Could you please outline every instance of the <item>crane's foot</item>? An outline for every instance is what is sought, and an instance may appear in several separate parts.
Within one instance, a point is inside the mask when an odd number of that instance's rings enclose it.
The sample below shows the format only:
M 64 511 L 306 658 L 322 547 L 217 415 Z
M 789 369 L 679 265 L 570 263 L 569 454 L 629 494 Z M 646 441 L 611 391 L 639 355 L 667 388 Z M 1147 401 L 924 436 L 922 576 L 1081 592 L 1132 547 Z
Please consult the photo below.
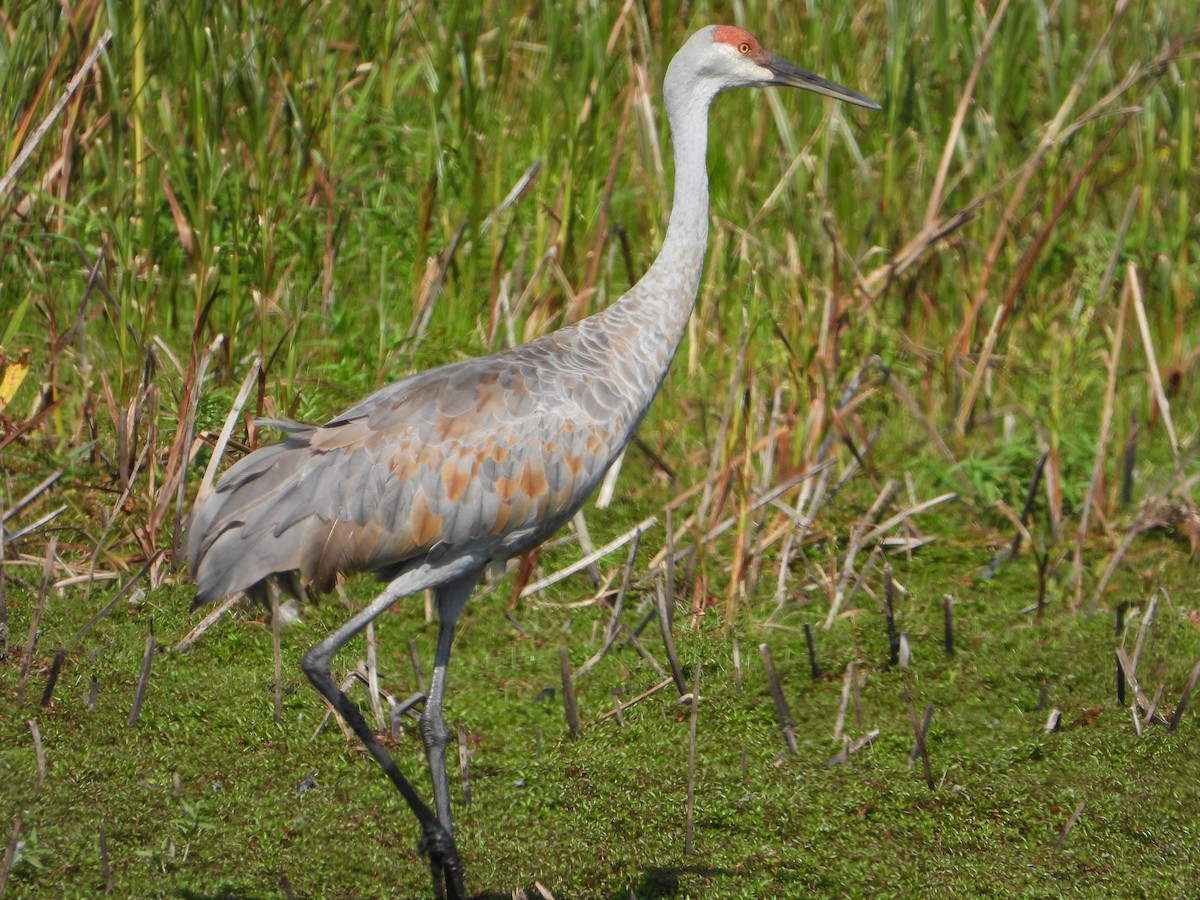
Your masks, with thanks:
M 453 837 L 440 823 L 435 820 L 424 826 L 424 836 L 419 846 L 420 851 L 429 859 L 433 878 L 434 896 L 440 900 L 444 897 L 448 900 L 466 900 L 462 862 L 457 850 Z

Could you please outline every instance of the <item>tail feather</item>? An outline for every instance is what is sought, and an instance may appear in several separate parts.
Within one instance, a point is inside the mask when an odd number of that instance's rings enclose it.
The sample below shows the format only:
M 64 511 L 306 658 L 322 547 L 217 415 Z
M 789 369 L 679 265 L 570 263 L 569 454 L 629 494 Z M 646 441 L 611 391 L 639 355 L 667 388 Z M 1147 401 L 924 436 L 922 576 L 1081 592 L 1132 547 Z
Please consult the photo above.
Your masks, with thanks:
M 196 605 L 239 591 L 249 592 L 274 579 L 288 591 L 322 593 L 333 588 L 339 573 L 391 570 L 425 553 L 414 541 L 411 529 L 393 521 L 390 507 L 403 504 L 402 493 L 385 498 L 389 469 L 361 448 L 317 449 L 311 440 L 321 429 L 292 429 L 285 441 L 256 451 L 232 466 L 212 493 L 198 502 L 189 522 L 186 547 L 189 570 L 197 586 Z
M 215 490 L 197 504 L 188 523 L 186 550 L 190 574 L 198 587 L 194 607 L 237 591 L 256 592 L 272 578 L 295 590 L 295 579 L 288 574 L 301 569 L 303 544 L 276 528 L 284 518 L 295 524 L 318 514 L 298 489 L 314 460 L 306 439 L 309 429 L 292 434 L 281 443 L 266 447 L 240 460 L 227 472 Z

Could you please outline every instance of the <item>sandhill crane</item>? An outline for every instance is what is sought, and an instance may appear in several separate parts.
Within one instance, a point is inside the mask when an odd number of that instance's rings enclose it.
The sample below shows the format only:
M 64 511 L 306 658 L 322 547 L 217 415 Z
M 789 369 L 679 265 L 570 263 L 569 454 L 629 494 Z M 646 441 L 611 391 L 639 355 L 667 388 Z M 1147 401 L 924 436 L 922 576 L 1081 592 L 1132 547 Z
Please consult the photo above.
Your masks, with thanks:
M 338 710 L 393 782 L 420 822 L 437 896 L 464 897 L 462 865 L 454 843 L 445 756 L 450 734 L 441 712 L 455 623 L 486 568 L 534 548 L 558 530 L 580 508 L 634 433 L 663 381 L 693 309 L 706 251 L 708 224 L 707 113 L 714 96 L 730 87 L 780 85 L 808 90 L 870 109 L 880 108 L 873 101 L 771 55 L 746 30 L 721 24 L 700 29 L 679 50 L 669 65 L 662 89 L 674 143 L 675 173 L 674 202 L 661 252 L 644 276 L 608 309 L 522 346 L 410 376 L 388 385 L 321 427 L 276 422 L 287 438 L 239 460 L 193 511 L 186 544 L 190 571 L 198 587 L 194 607 L 237 591 L 263 597 L 271 579 L 290 591 L 327 592 L 340 575 L 370 571 L 389 583 L 373 601 L 306 653 L 301 667 L 315 688 Z M 429 588 L 435 595 L 440 625 L 434 668 L 420 727 L 432 777 L 435 812 L 422 800 L 330 675 L 331 659 L 343 645 L 397 600 Z

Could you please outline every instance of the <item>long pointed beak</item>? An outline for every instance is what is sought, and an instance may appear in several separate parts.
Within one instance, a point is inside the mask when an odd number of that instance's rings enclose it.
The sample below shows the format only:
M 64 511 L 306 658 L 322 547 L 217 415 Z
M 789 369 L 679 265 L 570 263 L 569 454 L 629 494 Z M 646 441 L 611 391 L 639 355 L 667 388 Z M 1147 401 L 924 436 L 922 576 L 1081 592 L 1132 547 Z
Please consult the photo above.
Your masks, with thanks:
M 767 84 L 793 87 L 813 92 L 862 107 L 875 110 L 881 109 L 879 104 L 864 96 L 850 89 L 824 79 L 772 54 L 766 61 L 758 63 L 774 76 Z

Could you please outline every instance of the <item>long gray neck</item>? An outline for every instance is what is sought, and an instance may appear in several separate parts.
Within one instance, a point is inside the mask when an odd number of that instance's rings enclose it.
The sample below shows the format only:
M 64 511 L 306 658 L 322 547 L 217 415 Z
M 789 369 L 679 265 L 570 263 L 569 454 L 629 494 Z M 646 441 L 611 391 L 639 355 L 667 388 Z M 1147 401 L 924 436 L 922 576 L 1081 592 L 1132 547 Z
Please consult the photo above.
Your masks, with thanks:
M 637 412 L 629 428 L 634 429 L 655 396 L 677 350 L 694 306 L 703 269 L 708 235 L 709 199 L 706 163 L 707 119 L 711 97 L 685 88 L 686 79 L 673 79 L 670 70 L 663 87 L 673 140 L 675 167 L 674 199 L 666 235 L 659 254 L 642 278 L 618 301 L 588 322 L 609 336 L 615 348 L 624 345 L 620 358 L 611 361 Z
M 659 296 L 642 298 L 643 305 L 670 305 L 670 310 L 662 310 L 678 328 L 680 337 L 692 310 L 702 272 L 707 243 L 709 210 L 708 178 L 706 162 L 708 109 L 711 98 L 681 91 L 669 81 L 664 87 L 674 147 L 675 171 L 674 199 L 664 243 L 651 267 L 630 293 L 639 293 L 644 288 Z

